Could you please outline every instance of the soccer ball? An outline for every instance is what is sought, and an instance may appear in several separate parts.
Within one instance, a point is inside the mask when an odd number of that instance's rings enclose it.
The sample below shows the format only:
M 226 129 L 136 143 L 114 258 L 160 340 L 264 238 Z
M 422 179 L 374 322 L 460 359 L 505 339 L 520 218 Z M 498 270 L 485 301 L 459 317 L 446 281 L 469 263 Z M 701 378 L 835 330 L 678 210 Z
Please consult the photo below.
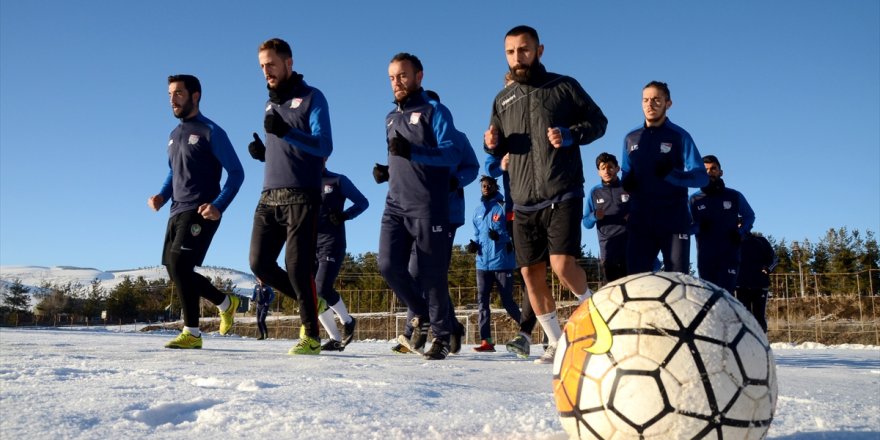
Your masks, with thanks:
M 574 311 L 566 325 L 558 346 L 553 368 L 554 396 L 563 427 L 571 438 L 620 439 L 760 439 L 765 437 L 775 411 L 777 396 L 775 362 L 767 339 L 757 321 L 737 300 L 720 287 L 685 274 L 659 272 L 633 275 L 605 286 Z

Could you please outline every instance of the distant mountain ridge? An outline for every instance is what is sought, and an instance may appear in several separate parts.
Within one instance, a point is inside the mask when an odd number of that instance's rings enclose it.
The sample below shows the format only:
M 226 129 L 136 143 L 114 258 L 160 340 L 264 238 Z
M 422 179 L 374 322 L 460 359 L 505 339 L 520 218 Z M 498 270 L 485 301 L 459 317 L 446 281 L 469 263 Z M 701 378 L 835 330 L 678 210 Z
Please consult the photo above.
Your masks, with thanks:
M 142 277 L 147 280 L 170 279 L 164 266 L 156 266 L 134 269 L 103 271 L 99 269 L 70 266 L 23 266 L 5 265 L 0 267 L 0 286 L 4 287 L 12 284 L 14 279 L 19 279 L 23 285 L 31 288 L 31 294 L 36 293 L 44 282 L 55 284 L 78 283 L 87 287 L 96 279 L 106 291 L 112 290 L 127 277 L 133 280 Z M 256 281 L 252 274 L 233 269 L 207 266 L 196 268 L 197 272 L 211 279 L 218 277 L 225 279 L 230 279 L 235 287 L 235 292 L 242 296 L 250 296 Z

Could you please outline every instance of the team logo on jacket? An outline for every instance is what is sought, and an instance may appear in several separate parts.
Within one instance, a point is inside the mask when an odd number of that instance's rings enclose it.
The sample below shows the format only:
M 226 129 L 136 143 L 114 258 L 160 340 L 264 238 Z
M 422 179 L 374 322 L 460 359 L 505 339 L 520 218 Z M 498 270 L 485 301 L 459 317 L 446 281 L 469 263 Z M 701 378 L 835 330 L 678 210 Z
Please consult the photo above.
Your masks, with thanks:
M 328 185 L 324 185 L 323 192 L 324 194 L 328 194 L 333 192 L 334 190 L 333 185 L 327 184 Z
M 303 99 L 301 98 L 295 98 L 291 101 L 290 108 L 294 109 L 299 108 L 302 103 Z
M 416 125 L 419 123 L 421 112 L 413 112 L 410 116 L 409 124 Z
M 621 194 L 621 202 L 625 203 L 629 201 L 630 197 L 630 195 L 626 193 L 622 193 L 624 194 Z
M 732 208 L 732 202 L 730 201 L 723 201 L 723 207 L 726 211 L 727 210 Z
M 194 145 L 198 143 L 200 139 L 199 135 L 191 134 L 188 139 L 188 143 L 191 145 Z
M 603 198 L 599 198 L 596 200 L 596 204 L 604 204 L 605 202 Z
M 672 148 L 672 144 L 670 143 L 661 143 L 660 145 L 660 149 L 661 153 L 668 153 L 670 152 Z
M 499 222 L 501 217 L 501 215 L 496 213 L 497 214 L 493 214 L 492 219 L 493 222 Z
M 198 236 L 201 232 L 202 228 L 199 224 L 192 224 L 190 230 L 192 236 Z
M 434 225 L 431 227 L 433 233 L 442 233 L 443 231 L 443 226 L 441 225 Z
M 515 93 L 512 94 L 503 100 L 502 100 L 501 104 L 502 106 L 506 106 L 512 102 L 516 97 Z
M 697 206 L 698 211 L 701 211 L 706 209 L 706 206 L 702 204 Z
M 638 144 L 634 144 L 629 147 L 629 152 L 632 152 L 638 150 Z

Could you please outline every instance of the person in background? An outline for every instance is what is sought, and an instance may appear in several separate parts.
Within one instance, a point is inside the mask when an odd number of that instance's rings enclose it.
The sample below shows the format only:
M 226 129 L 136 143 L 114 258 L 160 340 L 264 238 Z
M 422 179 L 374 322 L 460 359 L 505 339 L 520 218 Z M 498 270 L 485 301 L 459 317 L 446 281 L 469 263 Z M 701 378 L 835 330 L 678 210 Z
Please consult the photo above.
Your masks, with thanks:
M 627 275 L 626 264 L 626 253 L 627 239 L 626 224 L 629 213 L 629 194 L 624 191 L 618 177 L 619 167 L 617 159 L 614 155 L 604 152 L 596 158 L 596 165 L 601 182 L 590 190 L 583 218 L 583 226 L 589 230 L 596 226 L 600 250 L 600 257 L 603 272 L 606 282 L 614 281 Z
M 521 319 L 521 313 L 513 297 L 513 271 L 515 264 L 513 244 L 509 236 L 503 196 L 499 193 L 496 179 L 489 176 L 482 176 L 481 181 L 481 204 L 477 206 L 473 217 L 474 237 L 467 246 L 467 252 L 476 254 L 477 298 L 479 309 L 479 329 L 481 344 L 473 349 L 478 352 L 495 352 L 495 345 L 491 335 L 491 311 L 490 304 L 492 288 L 497 284 L 502 303 L 510 317 L 519 323 Z
M 266 319 L 271 305 L 275 297 L 274 289 L 266 285 L 258 278 L 256 278 L 256 282 L 251 299 L 255 303 L 257 325 L 260 335 L 257 340 L 263 340 L 268 338 L 268 331 L 266 323 Z
M 708 155 L 702 158 L 710 183 L 689 197 L 689 204 L 697 245 L 697 265 L 700 277 L 721 287 L 731 293 L 735 290 L 740 262 L 740 248 L 742 240 L 752 229 L 755 219 L 754 212 L 745 198 L 740 192 L 725 186 L 722 169 L 719 161 L 715 155 Z
M 182 305 L 184 327 L 178 336 L 166 344 L 165 348 L 186 349 L 202 349 L 202 340 L 199 325 L 199 301 L 202 296 L 217 306 L 220 313 L 220 333 L 226 335 L 232 327 L 234 314 L 240 302 L 238 295 L 221 293 L 206 277 L 195 272 L 195 267 L 202 265 L 208 249 L 221 221 L 222 214 L 235 197 L 244 179 L 244 171 L 236 153 L 223 129 L 201 114 L 199 105 L 202 92 L 200 81 L 194 75 L 174 75 L 168 77 L 168 91 L 173 114 L 181 122 L 171 133 L 167 148 L 169 172 L 158 194 L 149 197 L 146 204 L 156 212 L 170 199 L 171 203 L 163 250 L 162 262 L 175 285 Z M 223 169 L 228 175 L 221 190 L 220 182 Z
M 751 232 L 746 234 L 741 245 L 741 254 L 742 258 L 735 291 L 735 296 L 754 316 L 763 330 L 767 333 L 766 306 L 768 297 L 770 282 L 769 274 L 773 272 L 778 262 L 778 258 L 773 248 L 767 239 L 758 233 Z

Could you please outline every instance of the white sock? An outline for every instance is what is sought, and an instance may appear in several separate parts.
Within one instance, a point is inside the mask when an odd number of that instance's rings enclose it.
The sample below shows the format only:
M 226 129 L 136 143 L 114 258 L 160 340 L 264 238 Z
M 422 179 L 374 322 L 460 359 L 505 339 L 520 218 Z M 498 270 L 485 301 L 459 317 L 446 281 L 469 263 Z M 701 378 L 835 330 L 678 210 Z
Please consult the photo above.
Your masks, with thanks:
M 348 312 L 346 306 L 341 297 L 340 297 L 339 301 L 335 304 L 328 307 L 331 309 L 339 316 L 340 320 L 343 324 L 351 322 L 352 318 Z
M 542 315 L 537 315 L 537 319 L 548 338 L 548 345 L 555 345 L 562 335 L 562 330 L 555 311 Z
M 223 302 L 221 304 L 217 305 L 217 307 L 220 312 L 224 312 L 231 306 L 231 302 L 229 297 L 230 296 L 226 295 Z
M 578 304 L 582 303 L 591 297 L 593 294 L 592 290 L 587 287 L 586 291 L 582 294 L 576 294 L 575 292 L 575 295 L 578 299 Z
M 200 337 L 200 331 L 199 327 L 184 327 L 185 330 L 188 330 L 191 335 L 195 337 Z
M 332 340 L 341 341 L 342 337 L 334 319 L 334 311 L 329 308 L 319 315 L 318 318 L 323 327 Z

